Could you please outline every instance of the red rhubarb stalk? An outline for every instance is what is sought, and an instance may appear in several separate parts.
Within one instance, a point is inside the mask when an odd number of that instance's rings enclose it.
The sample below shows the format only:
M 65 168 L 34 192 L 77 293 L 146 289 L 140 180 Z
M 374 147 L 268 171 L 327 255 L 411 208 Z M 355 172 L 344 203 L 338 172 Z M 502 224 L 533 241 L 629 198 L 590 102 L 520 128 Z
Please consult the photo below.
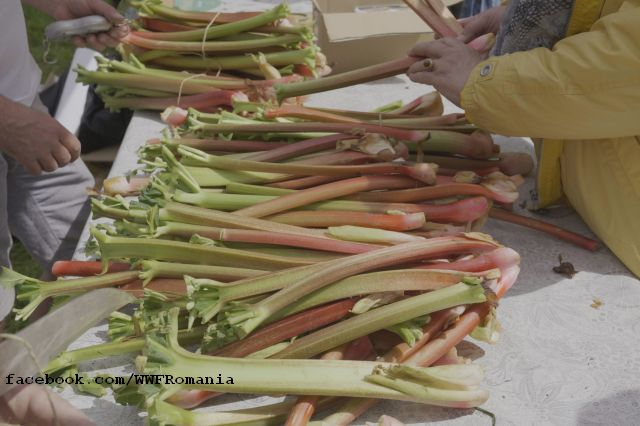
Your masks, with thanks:
M 512 248 L 502 247 L 490 252 L 480 254 L 469 259 L 465 259 L 447 263 L 445 262 L 440 262 L 427 265 L 423 265 L 417 266 L 417 268 L 424 269 L 453 270 L 468 272 L 479 272 L 497 268 L 503 270 L 514 265 L 517 265 L 520 259 L 519 254 Z
M 332 123 L 352 123 L 357 124 L 363 122 L 360 120 L 340 115 L 313 109 L 298 105 L 284 105 L 279 107 L 271 109 L 267 109 L 264 113 L 265 118 L 274 119 L 280 117 L 290 117 L 303 119 L 313 121 Z
M 124 108 L 133 109 L 144 109 L 161 111 L 173 106 L 177 106 L 181 108 L 195 108 L 200 110 L 224 105 L 231 106 L 234 100 L 246 99 L 246 95 L 241 92 L 226 90 L 210 90 L 207 92 L 193 95 L 181 96 L 178 102 L 175 96 L 160 98 L 136 97 L 104 97 L 106 107 L 114 109 L 120 109 Z
M 275 85 L 278 102 L 288 98 L 301 96 L 324 91 L 331 90 L 372 81 L 405 73 L 408 68 L 414 63 L 420 60 L 419 58 L 409 57 L 406 57 L 339 74 L 328 76 L 321 79 L 313 80 L 285 85 Z
M 399 108 L 391 112 L 395 114 L 401 115 L 406 114 L 412 114 L 428 116 L 441 116 L 444 110 L 441 96 L 436 90 L 419 97 Z
M 244 339 L 233 343 L 214 351 L 210 355 L 240 358 L 296 336 L 315 330 L 345 318 L 358 300 L 355 298 L 342 300 L 317 307 L 289 316 L 271 324 L 267 325 L 251 334 Z
M 351 135 L 339 134 L 332 135 L 304 140 L 262 153 L 258 153 L 247 156 L 245 159 L 254 161 L 275 162 L 295 157 L 328 149 L 334 149 L 337 141 L 354 138 Z
M 573 232 L 563 229 L 559 227 L 533 218 L 522 216 L 512 212 L 497 208 L 492 208 L 490 212 L 490 217 L 499 220 L 512 223 L 540 231 L 549 234 L 573 244 L 584 249 L 592 251 L 596 251 L 599 246 L 599 242 L 595 240 L 585 237 Z
M 469 196 L 473 195 L 482 196 L 500 202 L 511 202 L 515 201 L 510 194 L 503 194 L 492 191 L 480 185 L 463 183 L 449 183 L 434 186 L 392 191 L 369 193 L 362 193 L 351 196 L 347 199 L 372 202 L 398 202 L 402 203 L 413 202 L 417 202 L 459 196 Z
M 70 276 L 86 277 L 91 276 L 103 274 L 103 267 L 102 262 L 98 261 L 61 260 L 55 262 L 52 267 L 52 274 L 57 277 Z M 116 262 L 110 262 L 107 271 L 108 273 L 128 271 L 132 268 L 128 263 Z

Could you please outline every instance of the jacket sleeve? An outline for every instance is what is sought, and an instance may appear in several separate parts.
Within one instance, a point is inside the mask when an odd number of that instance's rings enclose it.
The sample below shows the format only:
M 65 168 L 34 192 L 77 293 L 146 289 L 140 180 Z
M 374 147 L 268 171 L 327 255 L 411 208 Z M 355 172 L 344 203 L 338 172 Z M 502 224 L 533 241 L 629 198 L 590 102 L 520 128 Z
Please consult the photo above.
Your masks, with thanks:
M 640 1 L 626 1 L 620 10 L 598 20 L 589 31 L 570 36 L 557 43 L 552 49 L 540 48 L 487 59 L 474 69 L 461 94 L 461 104 L 471 122 L 491 132 L 506 135 L 561 139 L 597 139 L 640 135 Z

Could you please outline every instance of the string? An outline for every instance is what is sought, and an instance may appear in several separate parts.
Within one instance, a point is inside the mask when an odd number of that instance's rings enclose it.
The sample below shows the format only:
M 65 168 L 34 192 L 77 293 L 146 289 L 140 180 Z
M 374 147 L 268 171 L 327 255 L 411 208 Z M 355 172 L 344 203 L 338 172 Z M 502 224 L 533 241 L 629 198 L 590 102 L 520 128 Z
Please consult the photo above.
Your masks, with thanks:
M 0 338 L 2 338 L 16 341 L 22 344 L 27 350 L 28 354 L 38 369 L 39 372 L 45 369 L 40 363 L 37 358 L 34 350 L 32 345 L 26 340 L 18 335 L 5 333 L 0 333 Z M 54 424 L 59 426 L 60 424 L 55 406 L 53 400 L 49 391 L 45 390 L 46 395 L 53 414 Z
M 201 50 L 202 58 L 205 59 L 206 57 L 205 48 L 205 44 L 207 39 L 207 35 L 208 31 L 215 21 L 219 16 L 221 12 L 217 12 L 210 21 L 207 25 L 204 32 L 202 41 L 201 46 Z
M 206 27 L 204 32 L 203 37 L 201 44 L 201 56 L 204 62 L 206 59 L 205 45 L 207 38 L 207 34 L 209 29 L 213 24 L 222 12 L 217 12 L 212 18 Z M 216 75 L 216 77 L 220 75 L 221 69 L 219 66 Z M 206 69 L 208 72 L 208 65 Z
M 197 74 L 191 75 L 182 80 L 180 84 L 177 98 L 176 105 L 179 106 L 182 94 L 184 83 L 189 80 L 195 78 L 203 76 L 206 76 L 206 73 L 200 73 L 202 74 Z

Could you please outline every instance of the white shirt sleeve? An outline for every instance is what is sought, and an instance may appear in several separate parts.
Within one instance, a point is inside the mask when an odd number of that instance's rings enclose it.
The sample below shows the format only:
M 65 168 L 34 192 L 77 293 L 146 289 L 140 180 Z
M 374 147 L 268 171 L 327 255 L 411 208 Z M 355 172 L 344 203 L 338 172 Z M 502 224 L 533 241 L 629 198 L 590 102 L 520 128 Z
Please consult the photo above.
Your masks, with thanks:
M 25 20 L 20 0 L 0 0 L 0 95 L 30 107 L 38 92 L 41 76 L 41 71 L 29 51 Z

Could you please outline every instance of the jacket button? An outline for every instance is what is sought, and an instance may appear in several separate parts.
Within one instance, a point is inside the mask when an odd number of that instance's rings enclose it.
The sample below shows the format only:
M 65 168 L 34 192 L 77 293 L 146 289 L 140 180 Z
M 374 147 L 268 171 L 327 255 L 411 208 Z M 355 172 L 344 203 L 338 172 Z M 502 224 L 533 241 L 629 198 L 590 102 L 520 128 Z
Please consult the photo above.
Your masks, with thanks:
M 480 71 L 480 76 L 484 77 L 488 75 L 492 72 L 493 67 L 492 64 L 487 64 L 483 66 Z

